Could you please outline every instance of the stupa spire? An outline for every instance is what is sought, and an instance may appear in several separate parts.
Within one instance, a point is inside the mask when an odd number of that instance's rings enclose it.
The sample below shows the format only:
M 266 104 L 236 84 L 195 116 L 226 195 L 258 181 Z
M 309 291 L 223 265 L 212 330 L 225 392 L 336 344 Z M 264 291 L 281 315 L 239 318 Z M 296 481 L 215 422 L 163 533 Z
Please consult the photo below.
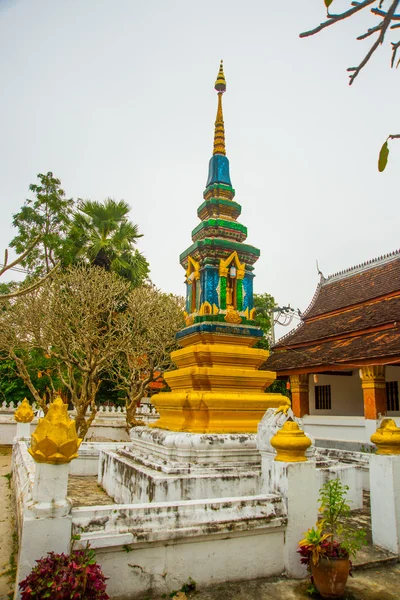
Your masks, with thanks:
M 218 154 L 226 155 L 225 144 L 225 133 L 223 116 L 222 101 L 222 95 L 226 90 L 226 82 L 223 69 L 223 62 L 221 59 L 218 75 L 215 84 L 215 89 L 218 93 L 218 105 L 216 118 L 215 122 L 214 145 L 213 155 Z
M 222 60 L 215 86 L 218 96 L 218 107 L 215 125 L 214 151 L 209 163 L 208 180 L 203 195 L 204 200 L 196 212 L 201 221 L 192 231 L 192 243 L 180 256 L 180 262 L 186 273 L 186 296 L 185 327 L 177 333 L 176 338 L 182 349 L 174 351 L 171 356 L 178 369 L 164 374 L 171 391 L 156 395 L 155 404 L 161 415 L 156 428 L 195 433 L 256 433 L 259 420 L 268 408 L 290 405 L 288 399 L 278 394 L 264 392 L 275 378 L 275 373 L 258 370 L 269 354 L 266 350 L 251 348 L 264 334 L 256 324 L 253 294 L 254 264 L 261 253 L 258 249 L 246 243 L 247 228 L 236 220 L 242 209 L 234 199 L 235 193 L 230 180 L 228 158 L 225 153 L 225 140 L 222 107 L 222 95 L 226 90 Z

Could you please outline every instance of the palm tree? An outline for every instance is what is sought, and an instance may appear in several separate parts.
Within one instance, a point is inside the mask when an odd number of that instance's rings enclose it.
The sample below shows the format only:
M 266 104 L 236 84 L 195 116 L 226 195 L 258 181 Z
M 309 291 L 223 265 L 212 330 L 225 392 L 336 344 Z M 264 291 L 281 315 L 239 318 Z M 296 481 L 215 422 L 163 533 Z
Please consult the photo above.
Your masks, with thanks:
M 117 273 L 130 281 L 135 285 L 139 285 L 147 276 L 149 272 L 149 266 L 145 258 L 134 246 L 142 235 L 138 231 L 138 225 L 132 223 L 128 217 L 130 206 L 123 200 L 117 201 L 108 197 L 103 203 L 89 200 L 79 202 L 78 211 L 75 215 L 71 235 L 71 240 L 73 247 L 73 253 L 76 259 L 88 261 L 92 264 Z

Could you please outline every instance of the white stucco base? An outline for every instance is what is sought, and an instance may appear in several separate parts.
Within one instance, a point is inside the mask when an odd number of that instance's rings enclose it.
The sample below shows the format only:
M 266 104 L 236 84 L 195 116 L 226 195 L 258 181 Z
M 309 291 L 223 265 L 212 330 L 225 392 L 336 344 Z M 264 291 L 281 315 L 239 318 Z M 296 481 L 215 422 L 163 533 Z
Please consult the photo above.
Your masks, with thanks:
M 372 522 L 372 531 L 373 543 L 382 547 L 395 554 L 399 554 L 400 550 L 400 456 L 372 455 L 370 463 L 371 512 Z
M 171 504 L 156 503 L 113 507 L 112 518 L 109 510 L 98 507 L 94 510 L 76 509 L 72 511 L 73 531 L 82 535 L 81 544 L 88 540 L 96 550 L 97 559 L 109 579 L 107 591 L 113 600 L 140 600 L 151 595 L 169 594 L 173 589 L 178 589 L 191 578 L 196 581 L 199 588 L 227 581 L 247 580 L 281 574 L 284 567 L 284 534 L 286 518 L 279 498 L 259 496 L 250 498 L 228 498 L 211 502 L 193 501 Z
M 37 465 L 29 455 L 25 441 L 16 443 L 13 450 L 13 467 L 20 546 L 17 577 L 22 580 L 36 560 L 50 551 L 68 552 L 72 532 L 81 535 L 80 544 L 90 543 L 107 577 L 107 590 L 112 600 L 143 600 L 146 596 L 168 594 L 174 589 L 178 589 L 192 577 L 200 587 L 222 582 L 267 577 L 285 572 L 294 577 L 305 576 L 295 549 L 304 531 L 315 524 L 318 481 L 316 470 L 322 460 L 316 456 L 303 463 L 282 463 L 275 461 L 268 437 L 271 428 L 260 429 L 258 450 L 255 435 L 206 435 L 171 432 L 143 427 L 133 429 L 131 444 L 102 443 L 83 443 L 80 449 L 80 458 L 69 465 Z M 72 508 L 65 494 L 69 468 L 76 475 L 92 475 L 98 463 L 98 481 L 119 504 Z M 269 414 L 274 423 L 286 417 Z M 325 457 L 322 464 L 332 466 L 333 460 Z
M 130 448 L 113 451 L 102 450 L 99 459 L 99 483 L 116 502 L 132 503 L 143 502 L 168 502 L 254 495 L 258 493 L 260 488 L 260 456 L 256 446 L 256 436 L 252 434 L 192 434 L 139 427 L 135 427 L 131 433 L 132 443 Z
M 28 453 L 24 441 L 14 444 L 13 471 L 15 488 L 17 499 L 17 518 L 19 537 L 19 547 L 16 582 L 20 582 L 30 573 L 37 559 L 46 555 L 48 551 L 52 550 L 58 553 L 68 553 L 70 549 L 71 529 L 72 520 L 70 513 L 71 507 L 67 494 L 69 464 L 56 465 L 44 464 L 35 464 Z M 17 585 L 14 598 L 19 600 L 21 596 Z
M 318 493 L 315 461 L 311 461 L 296 463 L 288 463 L 271 460 L 263 473 L 263 480 L 269 482 L 268 486 L 271 492 L 281 493 L 283 503 L 289 517 L 285 535 L 284 560 L 286 573 L 291 577 L 302 578 L 306 576 L 306 568 L 300 562 L 297 551 L 298 543 L 303 536 L 305 531 L 316 523 L 318 515 L 317 498 Z
M 30 439 L 31 433 L 31 427 L 30 422 L 26 423 L 21 422 L 17 422 L 16 432 L 16 436 L 14 441 L 22 439 Z

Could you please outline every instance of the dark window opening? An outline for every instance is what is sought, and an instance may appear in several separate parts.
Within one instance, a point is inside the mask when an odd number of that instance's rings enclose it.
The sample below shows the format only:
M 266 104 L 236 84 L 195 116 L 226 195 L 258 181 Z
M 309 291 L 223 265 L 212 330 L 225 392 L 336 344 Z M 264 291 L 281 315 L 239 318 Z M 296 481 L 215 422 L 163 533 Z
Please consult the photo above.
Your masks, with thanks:
M 315 387 L 315 408 L 322 410 L 331 410 L 331 385 L 319 385 Z
M 391 381 L 386 383 L 387 408 L 388 411 L 399 411 L 399 404 L 398 385 L 398 381 Z

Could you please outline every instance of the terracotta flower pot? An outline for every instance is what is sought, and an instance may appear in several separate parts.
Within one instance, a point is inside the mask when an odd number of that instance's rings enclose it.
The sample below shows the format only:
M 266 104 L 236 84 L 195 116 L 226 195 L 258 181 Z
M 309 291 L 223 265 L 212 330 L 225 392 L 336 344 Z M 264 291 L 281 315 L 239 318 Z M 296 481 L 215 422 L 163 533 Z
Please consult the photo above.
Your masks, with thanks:
M 311 565 L 311 570 L 315 586 L 322 597 L 323 598 L 340 598 L 343 596 L 350 569 L 350 563 L 349 558 L 330 558 L 322 557 L 317 566 Z

